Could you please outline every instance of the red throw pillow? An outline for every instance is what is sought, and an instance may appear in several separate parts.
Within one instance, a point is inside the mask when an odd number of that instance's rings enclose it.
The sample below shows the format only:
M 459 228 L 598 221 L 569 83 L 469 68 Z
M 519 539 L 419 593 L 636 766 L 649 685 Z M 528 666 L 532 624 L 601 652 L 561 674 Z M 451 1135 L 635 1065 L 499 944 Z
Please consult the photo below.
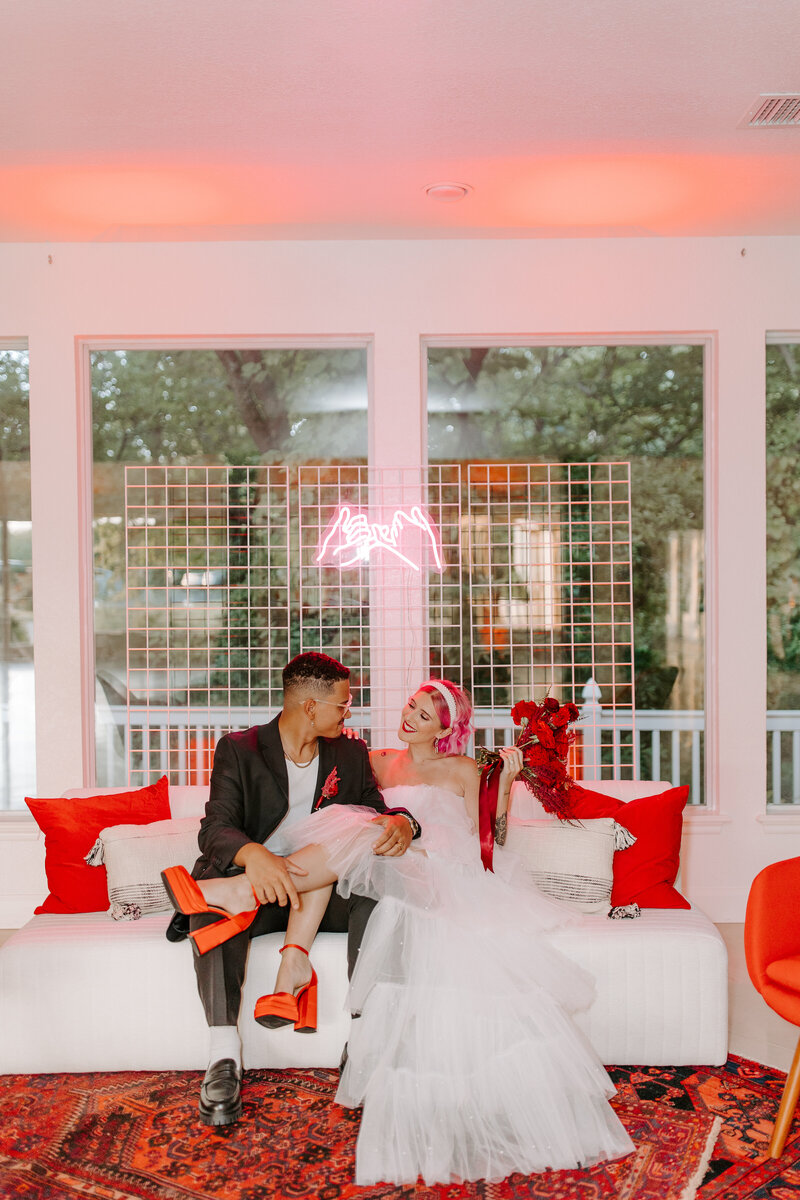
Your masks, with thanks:
M 614 854 L 611 905 L 615 907 L 635 902 L 644 908 L 687 908 L 692 907 L 673 886 L 679 869 L 683 811 L 690 791 L 687 786 L 670 789 L 661 793 L 624 802 L 614 797 L 576 786 L 570 790 L 570 813 L 580 819 L 612 816 L 638 839 L 632 847 Z
M 45 837 L 45 865 L 49 894 L 34 913 L 65 913 L 107 911 L 109 904 L 106 869 L 88 866 L 84 860 L 103 828 L 120 824 L 145 824 L 170 818 L 167 776 L 163 776 L 157 783 L 134 791 L 84 797 L 44 799 L 26 797 L 25 801 Z

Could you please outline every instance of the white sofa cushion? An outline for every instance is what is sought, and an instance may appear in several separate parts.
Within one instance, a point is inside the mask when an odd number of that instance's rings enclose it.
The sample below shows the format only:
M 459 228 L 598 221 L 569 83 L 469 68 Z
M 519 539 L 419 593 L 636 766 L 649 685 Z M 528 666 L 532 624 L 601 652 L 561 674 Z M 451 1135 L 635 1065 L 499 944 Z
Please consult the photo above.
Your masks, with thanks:
M 107 913 L 61 916 L 39 915 L 9 938 L 0 951 L 0 1073 L 68 1072 L 134 1070 L 203 1070 L 207 1062 L 207 1031 L 196 987 L 190 945 L 169 943 L 164 936 L 168 914 L 154 914 L 133 922 L 114 922 Z M 597 993 L 591 1007 L 574 1018 L 606 1064 L 720 1064 L 727 1055 L 727 958 L 724 942 L 714 925 L 698 910 L 644 910 L 638 921 L 609 921 L 604 914 L 576 914 L 576 924 L 551 936 L 555 946 L 594 975 Z M 336 1067 L 349 1030 L 345 934 L 319 934 L 311 955 L 320 980 L 318 1033 L 299 1037 L 292 1028 L 265 1031 L 251 1017 L 257 997 L 273 989 L 283 934 L 270 934 L 252 940 L 240 1018 L 245 1065 L 252 1068 Z
M 0 949 L 0 1073 L 68 1072 L 130 1070 L 204 1070 L 207 1060 L 207 1031 L 196 989 L 190 945 L 169 943 L 164 936 L 169 914 L 153 914 L 134 922 L 114 922 L 105 912 L 66 916 L 39 915 L 13 934 Z M 727 954 L 720 933 L 702 912 L 694 910 L 645 910 L 637 921 L 609 921 L 603 913 L 576 915 L 576 924 L 553 935 L 553 944 L 595 976 L 595 1002 L 575 1019 L 606 1064 L 723 1064 L 727 1054 Z M 256 998 L 273 988 L 282 933 L 256 938 L 251 945 L 240 1020 L 246 1067 L 336 1067 L 348 1030 L 345 934 L 319 934 L 311 954 L 320 979 L 319 1032 L 301 1037 L 290 1028 L 266 1031 L 251 1018 Z M 202 814 L 208 787 L 188 786 L 169 789 L 173 818 Z M 605 785 L 626 800 L 670 787 L 646 782 Z M 517 807 L 516 816 L 542 817 L 546 814 Z M 91 788 L 69 794 L 91 794 Z
M 181 865 L 190 871 L 199 855 L 197 836 L 201 818 L 192 816 L 155 822 L 145 825 L 117 825 L 102 830 L 87 860 L 92 864 L 106 869 L 111 915 L 115 920 L 135 920 L 148 913 L 166 911 L 172 908 L 160 874 L 168 866 Z
M 616 823 L 612 817 L 581 821 L 573 824 L 547 821 L 509 822 L 506 846 L 520 857 L 530 878 L 541 891 L 583 912 L 608 912 L 613 882 L 613 865 Z

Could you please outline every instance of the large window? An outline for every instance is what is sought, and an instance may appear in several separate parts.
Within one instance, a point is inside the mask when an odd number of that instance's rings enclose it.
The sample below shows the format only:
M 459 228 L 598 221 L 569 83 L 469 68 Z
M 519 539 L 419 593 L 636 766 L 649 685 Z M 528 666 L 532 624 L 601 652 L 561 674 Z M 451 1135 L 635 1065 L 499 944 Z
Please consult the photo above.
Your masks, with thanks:
M 28 355 L 26 349 L 0 349 L 0 606 L 0 810 L 24 810 L 24 796 L 35 793 L 35 743 L 31 539 Z
M 692 803 L 703 803 L 704 657 L 703 349 L 692 345 L 431 347 L 428 356 L 428 429 L 430 462 L 468 464 L 518 461 L 530 464 L 583 464 L 630 463 L 633 586 L 635 731 L 629 767 L 640 776 L 690 784 Z M 530 647 L 532 621 L 541 640 L 551 639 L 553 619 L 541 597 L 542 579 L 506 596 L 500 571 L 485 596 L 488 636 L 473 622 L 472 640 L 483 644 L 470 646 L 463 657 L 507 683 L 509 703 L 521 698 L 523 686 L 541 695 L 549 684 L 572 687 L 576 704 L 610 704 L 612 697 L 583 679 L 568 676 L 573 664 L 564 661 L 560 678 L 548 682 L 518 670 L 523 646 Z M 620 766 L 610 742 L 597 772 L 606 776 Z M 530 518 L 518 518 L 517 541 L 531 542 Z M 539 540 L 554 536 L 547 522 L 537 518 L 535 534 Z M 465 681 L 480 693 L 481 677 L 474 666 L 475 678 Z
M 510 707 L 517 699 L 549 690 L 586 708 L 585 733 L 573 767 L 582 777 L 636 776 L 690 783 L 693 803 L 703 803 L 704 665 L 703 528 L 703 351 L 698 345 L 430 348 L 428 364 L 429 462 L 402 467 L 367 465 L 366 351 L 362 348 L 271 350 L 96 351 L 93 357 L 95 589 L 98 777 L 104 783 L 145 781 L 166 770 L 176 783 L 205 777 L 211 748 L 222 731 L 263 720 L 281 705 L 280 668 L 299 649 L 321 648 L 353 668 L 358 726 L 382 744 L 393 735 L 405 692 L 427 671 L 441 672 L 471 689 L 477 708 L 476 739 L 483 743 L 511 737 Z
M 767 573 L 767 802 L 776 805 L 800 805 L 800 547 L 798 540 L 800 517 L 800 343 L 784 341 L 767 345 L 766 429 Z
M 367 376 L 365 347 L 327 349 L 97 350 L 92 355 L 94 474 L 94 541 L 97 774 L 103 784 L 146 779 L 167 769 L 175 781 L 199 779 L 207 770 L 209 745 L 227 728 L 263 719 L 280 697 L 280 669 L 300 642 L 279 596 L 286 571 L 286 546 L 276 548 L 272 531 L 298 518 L 286 506 L 299 496 L 297 472 L 301 464 L 361 463 L 367 456 Z M 197 705 L 214 712 L 207 736 L 194 734 L 188 714 Z

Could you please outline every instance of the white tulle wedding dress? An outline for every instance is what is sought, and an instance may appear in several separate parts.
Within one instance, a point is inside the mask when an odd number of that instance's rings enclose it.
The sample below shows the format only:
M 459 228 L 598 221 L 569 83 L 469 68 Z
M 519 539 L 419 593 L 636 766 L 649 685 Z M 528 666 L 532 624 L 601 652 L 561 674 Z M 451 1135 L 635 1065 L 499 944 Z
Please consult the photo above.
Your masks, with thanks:
M 592 1048 L 568 1015 L 590 1004 L 594 988 L 590 976 L 550 946 L 546 932 L 571 921 L 572 914 L 532 886 L 515 856 L 495 846 L 494 873 L 483 871 L 477 837 L 462 797 L 440 788 L 423 785 L 391 788 L 384 793 L 388 804 L 411 810 L 422 826 L 422 835 L 403 857 L 380 857 L 371 852 L 378 835 L 372 809 L 333 805 L 318 811 L 291 831 L 297 847 L 312 841 L 326 845 L 342 891 L 368 895 L 380 900 L 368 923 L 349 993 L 350 1010 L 362 1014 L 352 1027 L 336 1102 L 363 1110 L 356 1155 L 356 1183 L 448 1183 L 583 1166 L 625 1155 L 635 1148 L 608 1101 L 615 1089 Z

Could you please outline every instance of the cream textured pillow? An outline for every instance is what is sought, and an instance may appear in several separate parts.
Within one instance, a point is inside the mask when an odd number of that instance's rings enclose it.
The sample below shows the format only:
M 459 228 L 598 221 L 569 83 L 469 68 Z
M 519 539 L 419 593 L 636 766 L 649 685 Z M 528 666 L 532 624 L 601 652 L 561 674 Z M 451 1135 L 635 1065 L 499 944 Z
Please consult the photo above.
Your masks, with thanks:
M 119 825 L 103 829 L 86 860 L 92 866 L 106 865 L 110 910 L 114 920 L 134 920 L 147 913 L 170 910 L 171 906 L 159 874 L 168 866 L 181 865 L 190 871 L 199 855 L 197 837 L 200 825 L 200 816 L 187 818 L 163 820 L 144 825 Z
M 506 847 L 520 857 L 529 876 L 541 891 L 583 912 L 608 911 L 613 882 L 613 859 L 615 851 L 633 843 L 630 836 L 611 818 L 590 819 L 571 824 L 553 820 L 517 821 L 509 820 Z

